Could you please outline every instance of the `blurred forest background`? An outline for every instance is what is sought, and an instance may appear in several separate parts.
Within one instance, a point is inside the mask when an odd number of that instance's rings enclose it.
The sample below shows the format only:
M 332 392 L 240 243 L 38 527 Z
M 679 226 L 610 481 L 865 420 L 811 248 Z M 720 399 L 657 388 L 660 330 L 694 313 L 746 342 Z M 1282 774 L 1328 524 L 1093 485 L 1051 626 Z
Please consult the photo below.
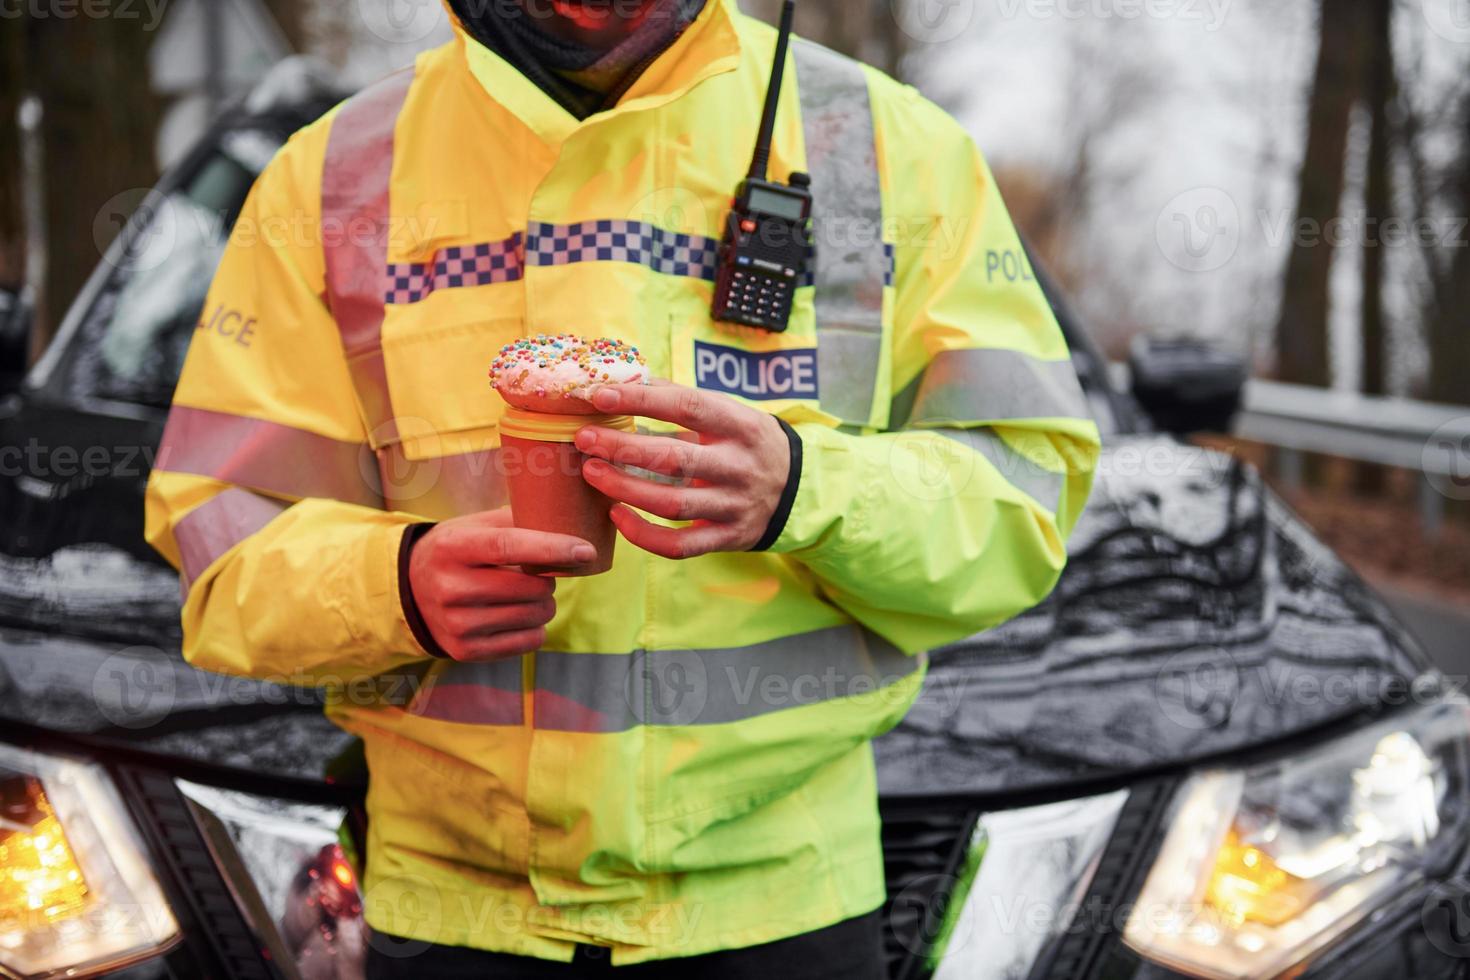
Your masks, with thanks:
M 1134 335 L 1204 336 L 1247 356 L 1258 374 L 1300 384 L 1470 405 L 1470 2 L 1460 0 L 802 0 L 797 30 L 909 81 L 958 116 L 983 148 L 1018 223 L 1109 354 L 1121 358 Z M 42 343 L 96 262 L 109 234 L 102 216 L 121 192 L 148 187 L 222 106 L 289 52 L 313 53 L 353 83 L 365 82 L 449 36 L 439 0 L 95 0 L 114 16 L 36 16 L 15 2 L 0 12 L 0 289 L 30 284 L 38 299 Z M 1351 557 L 1391 574 L 1414 576 L 1470 602 L 1470 541 L 1459 527 L 1431 539 L 1414 528 L 1417 476 L 1319 459 L 1292 500 Z M 750 12 L 770 18 L 780 0 L 740 0 Z M 31 10 L 55 11 L 65 0 L 25 0 Z M 1463 504 L 1451 501 L 1451 523 L 1466 524 Z M 1263 447 L 1236 447 L 1269 463 Z

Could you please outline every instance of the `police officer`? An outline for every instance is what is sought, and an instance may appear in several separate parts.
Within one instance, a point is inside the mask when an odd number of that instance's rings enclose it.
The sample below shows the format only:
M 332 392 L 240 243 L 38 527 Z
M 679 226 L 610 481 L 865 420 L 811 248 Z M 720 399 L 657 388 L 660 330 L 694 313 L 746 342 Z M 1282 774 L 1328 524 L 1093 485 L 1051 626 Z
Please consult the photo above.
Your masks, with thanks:
M 911 89 L 803 40 L 793 44 L 772 156 L 772 174 L 812 173 L 816 250 L 785 333 L 729 327 L 710 318 L 717 235 L 749 158 L 773 61 L 774 33 L 726 0 L 450 0 L 456 37 L 297 134 L 261 176 L 243 211 L 206 305 L 253 324 L 249 347 L 201 330 L 190 350 L 147 501 L 149 538 L 183 573 L 185 656 L 201 668 L 331 687 L 333 720 L 364 740 L 370 773 L 365 905 L 372 976 L 560 976 L 605 969 L 621 975 L 879 977 L 884 884 L 871 739 L 897 723 L 922 686 L 925 652 L 997 624 L 1045 597 L 1065 565 L 1065 541 L 1087 497 L 1099 440 L 1055 320 L 1024 265 L 1021 247 L 982 156 L 954 122 Z M 638 344 L 665 385 L 602 388 L 594 398 L 601 411 L 639 416 L 639 433 L 584 429 L 585 477 L 617 502 L 612 515 L 625 541 L 609 574 L 551 581 L 519 568 L 586 560 L 586 541 L 511 528 L 498 458 L 500 403 L 484 376 L 499 347 L 522 336 L 566 331 Z M 396 671 L 416 681 L 412 699 L 366 694 L 352 682 Z

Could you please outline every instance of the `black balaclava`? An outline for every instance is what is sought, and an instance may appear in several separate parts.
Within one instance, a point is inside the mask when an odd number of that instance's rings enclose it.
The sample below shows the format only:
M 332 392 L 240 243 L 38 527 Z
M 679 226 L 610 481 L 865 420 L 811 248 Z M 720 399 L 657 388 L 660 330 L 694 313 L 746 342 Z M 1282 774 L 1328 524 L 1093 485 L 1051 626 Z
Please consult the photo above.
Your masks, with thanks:
M 639 23 L 604 47 L 593 47 L 556 36 L 536 23 L 539 16 L 556 16 L 548 0 L 449 0 L 450 5 L 472 38 L 499 55 L 580 120 L 615 105 L 644 70 L 684 32 L 702 10 L 707 0 L 649 0 L 649 10 Z

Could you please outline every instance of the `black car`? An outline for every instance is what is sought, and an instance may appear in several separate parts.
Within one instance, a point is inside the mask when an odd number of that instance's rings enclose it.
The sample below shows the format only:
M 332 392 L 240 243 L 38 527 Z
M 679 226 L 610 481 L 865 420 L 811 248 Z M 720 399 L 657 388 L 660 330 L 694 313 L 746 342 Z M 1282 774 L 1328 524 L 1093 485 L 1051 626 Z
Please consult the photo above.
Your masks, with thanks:
M 892 977 L 1465 977 L 1470 949 L 1465 880 L 1470 713 L 1379 599 L 1240 462 L 1177 437 L 1226 420 L 1243 381 L 1239 365 L 1187 344 L 1143 346 L 1135 356 L 1132 391 L 1117 387 L 1096 348 L 1047 283 L 1107 443 L 1093 497 L 1071 544 L 1072 562 L 1051 598 L 1008 624 L 934 654 L 924 693 L 901 726 L 877 742 L 889 892 L 887 947 Z M 179 579 L 142 540 L 144 486 L 181 362 L 227 232 L 254 178 L 286 136 L 340 96 L 291 63 L 225 116 L 140 205 L 67 316 L 52 346 L 0 406 L 0 976 L 360 977 L 366 938 L 358 880 L 364 771 L 357 743 L 323 718 L 321 693 L 201 673 L 180 659 Z M 0 316 L 1 376 L 21 377 L 24 310 L 11 303 Z

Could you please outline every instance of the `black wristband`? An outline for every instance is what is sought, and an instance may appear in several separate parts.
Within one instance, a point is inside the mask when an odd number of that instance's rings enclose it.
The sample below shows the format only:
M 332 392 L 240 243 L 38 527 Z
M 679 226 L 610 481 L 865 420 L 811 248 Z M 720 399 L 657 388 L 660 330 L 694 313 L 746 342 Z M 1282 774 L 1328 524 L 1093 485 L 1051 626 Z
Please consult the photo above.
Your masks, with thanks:
M 788 439 L 790 456 L 790 467 L 787 481 L 766 529 L 760 540 L 750 551 L 754 552 L 767 551 L 773 546 L 784 530 L 790 516 L 799 488 L 803 458 L 803 445 L 799 435 L 786 421 L 777 417 L 777 421 Z
M 430 523 L 410 525 L 402 535 L 398 559 L 399 600 L 404 617 L 414 638 L 430 656 L 441 659 L 451 659 L 449 655 L 434 639 L 418 607 L 412 591 L 410 571 L 410 560 L 413 547 L 425 534 L 437 525 Z

